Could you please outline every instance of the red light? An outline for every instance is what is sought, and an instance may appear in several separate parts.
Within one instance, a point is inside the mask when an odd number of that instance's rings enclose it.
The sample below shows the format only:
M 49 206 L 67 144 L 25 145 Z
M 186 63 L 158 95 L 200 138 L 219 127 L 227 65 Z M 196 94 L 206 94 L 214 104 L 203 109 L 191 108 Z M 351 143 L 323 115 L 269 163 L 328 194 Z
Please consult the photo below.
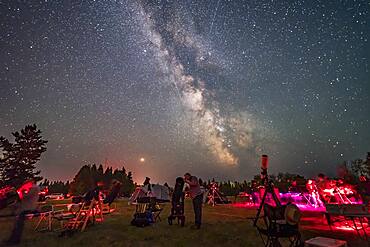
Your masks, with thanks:
M 30 181 L 26 182 L 17 190 L 17 192 L 18 194 L 20 199 L 23 199 L 23 195 L 28 193 L 31 188 L 33 185 L 34 184 Z

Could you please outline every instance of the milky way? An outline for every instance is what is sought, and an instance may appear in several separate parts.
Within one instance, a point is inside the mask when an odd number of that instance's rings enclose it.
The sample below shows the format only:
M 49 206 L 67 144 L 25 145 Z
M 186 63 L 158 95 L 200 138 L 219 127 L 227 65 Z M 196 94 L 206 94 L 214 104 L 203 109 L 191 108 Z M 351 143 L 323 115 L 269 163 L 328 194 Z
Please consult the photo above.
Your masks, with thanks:
M 212 92 L 207 87 L 208 81 L 215 78 L 202 78 L 202 76 L 207 77 L 208 73 L 199 73 L 199 71 L 206 71 L 207 67 L 213 67 L 213 73 L 222 73 L 222 67 L 216 61 L 217 57 L 212 55 L 215 51 L 210 46 L 204 39 L 200 41 L 194 32 L 193 23 L 189 18 L 190 14 L 186 9 L 180 8 L 174 4 L 167 3 L 162 6 L 148 6 L 144 4 L 143 10 L 139 12 L 142 14 L 144 31 L 148 36 L 148 40 L 153 44 L 153 51 L 156 55 L 164 80 L 173 85 L 175 92 L 175 96 L 178 96 L 180 102 L 184 107 L 184 115 L 190 115 L 181 121 L 189 121 L 193 130 L 193 134 L 199 137 L 209 150 L 216 158 L 217 163 L 229 165 L 237 165 L 239 160 L 236 154 L 232 151 L 234 146 L 244 149 L 252 148 L 255 143 L 253 140 L 254 129 L 253 116 L 245 118 L 243 113 L 233 111 L 230 113 L 221 112 L 217 100 L 213 99 Z
M 308 176 L 323 172 L 334 175 L 336 165 L 344 161 L 363 157 L 370 148 L 370 136 L 369 27 L 369 1 L 362 1 L 130 1 L 87 1 L 71 3 L 53 1 L 1 2 L 0 63 L 0 134 L 9 137 L 9 133 L 35 122 L 49 141 L 48 150 L 40 163 L 42 174 L 51 179 L 70 179 L 83 163 L 102 163 L 116 167 L 124 166 L 134 172 L 134 178 L 140 182 L 144 176 L 151 176 L 154 181 L 170 181 L 188 171 L 205 178 L 241 180 L 249 178 L 258 173 L 258 157 L 265 152 L 270 155 L 272 172 L 298 172 Z M 140 157 L 145 157 L 145 162 L 140 162 Z

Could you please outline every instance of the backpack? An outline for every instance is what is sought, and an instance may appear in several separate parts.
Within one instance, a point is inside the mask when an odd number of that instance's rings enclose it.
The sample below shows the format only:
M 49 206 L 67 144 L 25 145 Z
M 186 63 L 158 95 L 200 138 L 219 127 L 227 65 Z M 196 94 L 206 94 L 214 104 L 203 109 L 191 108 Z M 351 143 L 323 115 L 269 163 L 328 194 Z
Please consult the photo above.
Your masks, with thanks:
M 136 213 L 134 214 L 134 218 L 131 222 L 131 226 L 132 225 L 139 227 L 144 227 L 150 225 L 152 222 L 153 224 L 153 217 L 151 212 L 147 212 L 143 213 Z

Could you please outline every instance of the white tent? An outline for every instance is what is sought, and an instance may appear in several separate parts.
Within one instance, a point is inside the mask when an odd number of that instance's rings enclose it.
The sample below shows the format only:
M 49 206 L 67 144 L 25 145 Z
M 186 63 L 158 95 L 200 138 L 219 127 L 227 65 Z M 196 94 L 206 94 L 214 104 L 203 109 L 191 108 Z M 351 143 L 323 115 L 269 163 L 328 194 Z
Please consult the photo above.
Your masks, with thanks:
M 136 202 L 138 198 L 148 197 L 152 197 L 156 198 L 156 201 L 162 202 L 166 202 L 170 201 L 169 188 L 165 186 L 157 184 L 152 184 L 151 186 L 151 190 L 148 189 L 149 185 L 137 187 L 133 193 L 129 200 L 130 204 Z

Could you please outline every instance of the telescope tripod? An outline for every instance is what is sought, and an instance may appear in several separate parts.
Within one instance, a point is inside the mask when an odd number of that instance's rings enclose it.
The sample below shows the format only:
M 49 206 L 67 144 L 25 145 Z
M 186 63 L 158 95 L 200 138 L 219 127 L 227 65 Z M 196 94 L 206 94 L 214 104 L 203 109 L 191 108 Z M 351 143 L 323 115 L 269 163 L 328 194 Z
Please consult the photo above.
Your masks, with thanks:
M 271 193 L 273 199 L 276 204 L 276 206 L 280 206 L 281 204 L 276 194 L 275 195 L 274 187 L 271 181 L 269 181 L 267 175 L 266 175 L 264 179 L 265 189 L 264 194 L 263 196 L 257 212 L 256 216 L 254 220 L 253 226 L 256 226 L 262 209 L 265 203 L 266 198 L 268 193 Z
M 208 204 L 214 206 L 217 204 L 216 201 L 217 198 L 222 201 L 222 198 L 220 194 L 219 193 L 217 188 L 212 188 L 211 187 L 210 192 L 208 196 Z

